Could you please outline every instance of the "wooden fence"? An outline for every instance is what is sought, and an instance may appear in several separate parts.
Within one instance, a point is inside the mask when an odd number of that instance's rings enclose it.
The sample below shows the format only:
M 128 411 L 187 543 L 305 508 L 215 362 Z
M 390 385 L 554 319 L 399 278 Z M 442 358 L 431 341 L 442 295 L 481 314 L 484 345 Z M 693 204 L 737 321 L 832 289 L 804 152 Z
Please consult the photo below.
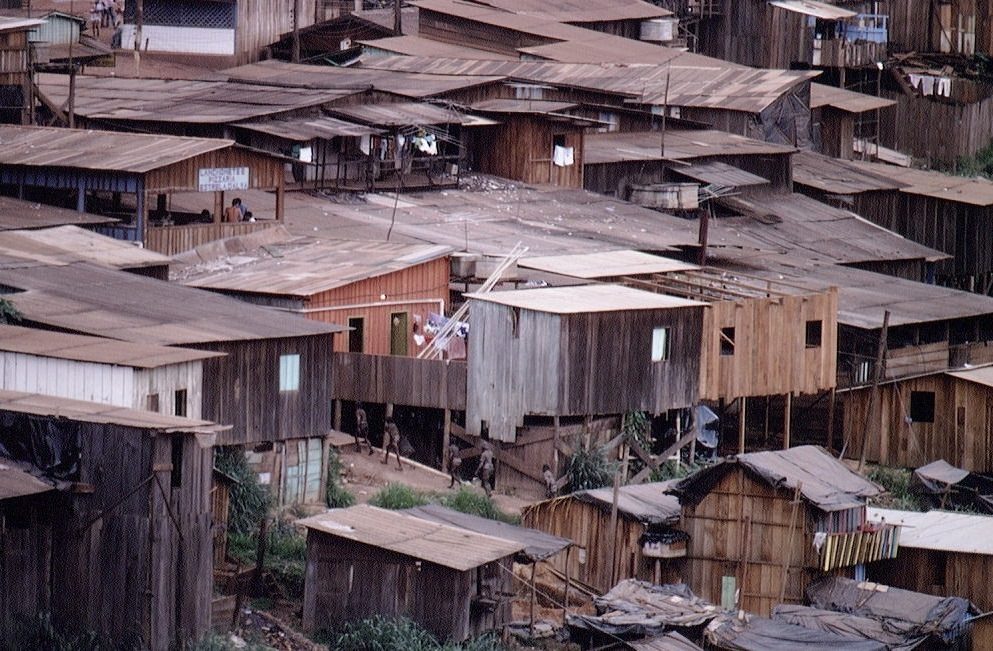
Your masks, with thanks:
M 466 381 L 467 365 L 465 361 L 428 360 L 409 357 L 340 352 L 333 353 L 333 394 L 337 399 L 375 403 L 390 403 L 409 406 L 457 410 L 464 410 L 466 406 Z
M 149 227 L 146 232 L 144 240 L 144 248 L 169 256 L 192 249 L 209 242 L 226 238 L 248 234 L 275 227 L 281 222 L 268 220 L 259 222 L 250 222 L 195 224 L 176 226 Z

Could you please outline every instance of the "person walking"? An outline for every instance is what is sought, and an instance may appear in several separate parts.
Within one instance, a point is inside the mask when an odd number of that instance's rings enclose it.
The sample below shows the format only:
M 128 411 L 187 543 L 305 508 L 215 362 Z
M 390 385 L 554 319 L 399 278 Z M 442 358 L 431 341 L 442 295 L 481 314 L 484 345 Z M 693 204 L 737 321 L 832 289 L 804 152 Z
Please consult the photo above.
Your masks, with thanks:
M 356 448 L 357 451 L 361 452 L 363 442 L 368 448 L 368 454 L 373 455 L 373 449 L 369 437 L 369 428 L 367 415 L 361 403 L 358 403 L 355 410 L 356 430 L 354 435 Z
M 461 479 L 459 476 L 459 472 L 462 462 L 458 445 L 454 442 L 449 445 L 447 452 L 447 461 L 450 480 L 449 488 L 453 488 L 457 483 L 461 485 Z
M 90 27 L 93 37 L 98 38 L 100 34 L 101 21 L 103 12 L 103 0 L 95 0 L 91 6 L 89 18 Z
M 395 452 L 399 471 L 403 470 L 399 449 L 400 443 L 400 433 L 392 417 L 387 417 L 384 429 L 384 439 L 383 444 L 385 452 L 382 464 L 388 464 L 389 455 L 391 451 Z
M 476 474 L 480 479 L 487 497 L 491 496 L 494 465 L 494 457 L 492 447 L 490 443 L 484 442 Z

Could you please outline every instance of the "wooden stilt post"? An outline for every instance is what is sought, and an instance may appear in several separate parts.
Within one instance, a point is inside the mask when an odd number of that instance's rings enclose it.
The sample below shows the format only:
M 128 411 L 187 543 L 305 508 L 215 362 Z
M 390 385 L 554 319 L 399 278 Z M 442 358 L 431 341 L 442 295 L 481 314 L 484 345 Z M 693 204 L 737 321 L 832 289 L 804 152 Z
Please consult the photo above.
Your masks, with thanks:
M 446 472 L 449 470 L 448 465 L 448 449 L 450 444 L 451 428 L 451 411 L 444 408 L 443 413 L 442 453 L 442 470 Z
M 873 381 L 870 408 L 870 414 L 869 421 L 864 428 L 858 470 L 862 472 L 866 460 L 869 435 L 879 432 L 880 406 L 879 384 L 882 378 L 885 355 L 887 346 L 888 328 L 890 313 L 887 309 L 884 313 L 883 322 L 877 349 L 877 354 L 875 366 L 873 370 Z
M 746 449 L 746 415 L 747 399 L 743 395 L 740 399 L 738 425 L 738 441 L 739 453 L 745 453 Z
M 571 582 L 570 575 L 570 554 L 572 545 L 570 545 L 566 548 L 565 567 L 565 579 L 563 607 L 563 626 L 567 625 L 566 624 L 569 605 L 570 587 Z
M 536 560 L 532 565 L 530 585 L 531 589 L 529 612 L 529 632 L 531 637 L 533 638 L 535 633 L 535 616 L 536 594 L 536 568 L 538 563 Z
M 770 415 L 771 397 L 766 395 L 765 402 L 764 431 L 764 440 L 763 442 L 765 446 L 769 446 L 768 445 L 770 430 L 769 422 L 770 420 Z
M 830 390 L 828 409 L 827 428 L 827 433 L 825 445 L 827 449 L 831 449 L 833 445 L 833 438 L 835 423 L 834 424 L 835 416 L 836 388 L 832 387 Z
M 333 422 L 333 426 L 335 430 L 340 432 L 342 427 L 342 401 L 337 399 L 334 402 Z
M 784 422 L 783 445 L 783 449 L 789 449 L 790 445 L 791 433 L 792 400 L 792 393 L 790 392 L 786 394 L 784 413 Z

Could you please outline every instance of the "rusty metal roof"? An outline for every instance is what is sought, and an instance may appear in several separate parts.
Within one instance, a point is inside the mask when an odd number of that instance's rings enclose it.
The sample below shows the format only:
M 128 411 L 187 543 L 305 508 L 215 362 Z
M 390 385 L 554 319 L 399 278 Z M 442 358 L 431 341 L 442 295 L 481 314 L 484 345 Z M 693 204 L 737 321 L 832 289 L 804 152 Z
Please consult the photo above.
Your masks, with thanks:
M 638 310 L 657 310 L 705 306 L 706 303 L 635 289 L 623 285 L 599 284 L 487 292 L 466 294 L 467 298 L 535 311 L 559 314 L 573 314 Z
M 853 11 L 815 0 L 770 0 L 769 5 L 792 12 L 827 20 L 841 20 L 854 17 L 858 14 Z
M 311 243 L 268 244 L 256 250 L 255 255 L 239 253 L 238 260 L 245 262 L 225 270 L 197 274 L 195 269 L 189 271 L 191 278 L 184 283 L 198 288 L 259 294 L 308 297 L 357 282 L 397 272 L 447 256 L 451 250 L 448 246 L 389 242 L 329 240 Z M 445 286 L 431 289 L 442 295 L 447 291 L 447 282 Z M 216 264 L 209 264 L 207 268 L 215 268 Z
M 355 93 L 358 89 L 302 88 L 219 81 L 77 76 L 74 109 L 76 114 L 90 119 L 221 124 L 271 116 L 326 104 Z M 68 75 L 39 74 L 39 90 L 56 106 L 66 106 L 69 92 Z
M 899 544 L 902 547 L 958 553 L 993 555 L 993 517 L 988 516 L 944 511 L 913 512 L 871 507 L 867 511 L 867 520 L 871 522 L 882 522 L 901 525 Z
M 896 105 L 896 101 L 873 96 L 819 83 L 811 83 L 810 109 L 827 106 L 851 113 L 861 113 Z
M 493 99 L 482 101 L 473 104 L 469 107 L 475 111 L 499 113 L 533 113 L 540 114 L 555 113 L 575 108 L 577 104 L 570 102 L 508 98 L 510 99 Z
M 630 20 L 643 20 L 660 17 L 671 16 L 671 12 L 659 6 L 640 0 L 477 0 L 479 4 L 506 11 L 529 16 L 543 16 L 566 23 L 607 22 Z
M 71 334 L 10 325 L 0 325 L 0 351 L 14 352 L 46 357 L 147 369 L 217 357 L 223 357 L 224 353 L 142 343 L 127 342 L 99 337 Z
M 333 113 L 371 125 L 386 127 L 421 125 L 459 124 L 465 126 L 481 126 L 499 124 L 493 120 L 451 109 L 424 103 L 385 103 L 342 106 L 329 109 Z
M 230 425 L 219 425 L 208 421 L 174 416 L 147 411 L 31 393 L 0 390 L 0 411 L 5 411 L 67 419 L 83 422 L 118 425 L 122 426 L 166 432 L 210 434 L 230 429 Z
M 8 197 L 0 196 L 0 231 L 9 230 L 34 229 L 65 225 L 81 225 L 85 226 L 117 223 L 118 219 L 71 210 Z
M 30 473 L 22 469 L 19 464 L 5 457 L 0 456 L 0 500 L 22 497 L 54 490 L 54 486 L 42 481 Z
M 808 151 L 800 151 L 792 157 L 792 165 L 793 179 L 795 183 L 833 194 L 849 195 L 875 191 L 889 191 L 898 190 L 909 185 L 884 176 L 889 168 L 880 168 L 880 174 L 856 166 L 853 162 L 834 158 Z
M 0 284 L 20 290 L 7 296 L 26 320 L 68 330 L 127 341 L 172 345 L 322 335 L 343 331 L 343 327 L 324 323 L 254 305 L 213 293 L 85 263 L 51 266 L 18 259 L 2 259 L 0 263 Z
M 851 161 L 852 165 L 859 169 L 882 177 L 902 186 L 900 192 L 907 194 L 924 196 L 947 201 L 984 207 L 993 205 L 993 181 L 977 177 L 959 177 L 938 172 L 899 167 L 882 163 L 874 163 L 859 161 Z
M 0 32 L 13 31 L 25 31 L 44 24 L 45 21 L 37 19 L 1 16 L 0 17 Z
M 121 269 L 168 265 L 171 259 L 156 252 L 135 246 L 131 243 L 101 235 L 72 225 L 65 225 L 45 229 L 23 230 L 11 230 L 0 232 L 0 254 L 25 258 L 48 264 L 56 265 L 82 261 L 89 261 L 102 266 Z
M 765 185 L 770 185 L 770 180 L 751 173 L 729 164 L 719 161 L 709 161 L 682 166 L 672 169 L 675 173 L 706 184 L 711 184 L 731 188 Z
M 366 51 L 371 48 L 394 54 L 411 56 L 453 58 L 467 58 L 501 60 L 510 61 L 519 59 L 519 57 L 438 41 L 423 37 L 405 33 L 405 35 L 357 41 L 364 46 Z
M 521 267 L 577 278 L 588 279 L 606 278 L 681 271 L 699 268 L 695 265 L 635 250 L 610 251 L 544 256 L 521 258 L 518 263 Z
M 787 154 L 795 152 L 795 147 L 766 142 L 717 130 L 685 130 L 667 129 L 664 136 L 664 154 L 662 131 L 636 132 L 614 132 L 586 134 L 584 142 L 584 165 L 604 164 L 633 161 L 684 160 L 720 156 Z
M 524 549 L 526 544 L 426 520 L 407 514 L 366 505 L 358 505 L 344 509 L 334 509 L 326 513 L 297 521 L 298 524 L 311 530 L 365 544 L 460 571 L 466 571 L 512 555 Z
M 35 167 L 63 167 L 84 169 L 144 173 L 206 153 L 234 146 L 234 142 L 229 140 L 74 129 L 28 126 L 0 125 L 0 165 L 13 165 Z
M 382 133 L 381 130 L 331 117 L 324 116 L 320 117 L 304 117 L 239 123 L 235 125 L 240 128 L 267 134 L 294 141 L 303 142 L 320 138 L 325 139 L 342 136 L 347 137 L 357 137 Z

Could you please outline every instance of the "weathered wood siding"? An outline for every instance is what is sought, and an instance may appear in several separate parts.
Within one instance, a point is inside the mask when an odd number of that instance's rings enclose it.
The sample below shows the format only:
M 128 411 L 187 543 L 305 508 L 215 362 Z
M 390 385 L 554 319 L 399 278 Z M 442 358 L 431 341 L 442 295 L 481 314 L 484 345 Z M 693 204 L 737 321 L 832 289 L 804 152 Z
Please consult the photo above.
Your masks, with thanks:
M 935 164 L 954 165 L 959 157 L 970 157 L 986 147 L 993 138 L 993 96 L 969 102 L 954 102 L 936 101 L 923 97 L 884 90 L 882 94 L 884 98 L 896 101 L 896 105 L 882 110 L 882 118 L 880 122 L 880 140 L 882 145 L 924 160 L 929 165 Z M 908 124 L 921 125 L 913 129 L 903 128 Z M 957 78 L 953 83 L 960 83 Z
M 975 472 L 993 472 L 993 389 L 939 373 L 886 384 L 880 387 L 880 408 L 878 421 L 871 420 L 871 387 L 845 392 L 843 400 L 845 434 L 849 443 L 850 456 L 860 455 L 864 433 L 871 432 L 867 448 L 867 460 L 887 465 L 915 468 L 937 459 L 943 459 L 956 466 Z M 912 392 L 930 392 L 934 394 L 934 422 L 910 422 Z
M 422 626 L 441 639 L 461 641 L 509 622 L 511 617 L 508 595 L 513 593 L 512 557 L 507 557 L 475 569 L 462 572 L 361 543 L 310 530 L 307 539 L 307 563 L 303 612 L 303 627 L 309 631 L 331 629 L 347 622 L 377 615 L 389 617 L 405 616 Z M 475 596 L 491 596 L 500 602 L 493 612 L 471 607 Z
M 610 528 L 610 511 L 569 496 L 565 496 L 528 506 L 522 513 L 522 525 L 572 540 L 576 546 L 569 554 L 569 576 L 601 592 L 606 592 L 622 579 L 633 578 L 654 581 L 654 558 L 643 558 L 639 539 L 646 527 L 640 522 L 622 515 L 618 517 L 616 534 Z M 662 583 L 681 581 L 682 560 L 678 559 L 661 559 Z M 565 572 L 566 554 L 558 554 L 548 560 L 560 572 Z
M 703 362 L 701 366 L 701 397 L 713 400 L 792 393 L 816 394 L 834 387 L 837 379 L 837 291 L 833 289 L 821 294 L 763 299 L 759 298 L 715 302 L 705 311 L 703 327 Z M 808 321 L 821 323 L 821 339 L 819 346 L 808 346 L 806 340 L 806 325 Z M 721 355 L 722 329 L 734 327 L 733 355 Z
M 236 59 L 238 64 L 254 62 L 261 58 L 265 47 L 279 40 L 282 35 L 293 30 L 293 21 L 294 3 L 286 0 L 238 0 L 236 9 L 235 50 Z M 295 4 L 300 7 L 299 27 L 303 28 L 315 24 L 316 2 L 301 1 Z
M 618 414 L 636 410 L 658 414 L 666 410 L 690 406 L 698 400 L 703 306 L 671 309 L 588 313 L 562 315 L 519 309 L 514 330 L 514 308 L 498 304 L 474 300 L 469 345 L 466 432 L 479 437 L 486 422 L 491 439 L 513 442 L 525 415 L 570 416 Z M 659 362 L 651 362 L 652 331 L 656 327 L 670 327 L 670 359 Z
M 540 183 L 577 188 L 583 187 L 583 155 L 584 139 L 582 129 L 565 123 L 527 115 L 501 115 L 502 124 L 478 130 L 470 145 L 470 155 L 481 172 L 528 183 Z M 564 146 L 574 148 L 574 165 L 561 167 L 553 164 L 554 139 L 556 135 L 564 137 Z
M 889 39 L 893 52 L 951 52 L 970 55 L 974 52 L 989 54 L 993 49 L 993 8 L 987 0 L 954 0 L 938 3 L 913 0 L 890 0 L 887 4 Z
M 464 361 L 430 360 L 395 356 L 337 352 L 333 356 L 333 382 L 332 394 L 335 399 L 383 404 L 390 403 L 409 406 L 461 410 L 466 409 L 466 377 L 467 365 Z
M 249 167 L 249 189 L 273 190 L 280 186 L 283 178 L 283 161 L 272 156 L 238 147 L 228 147 L 192 157 L 174 164 L 150 171 L 145 174 L 145 189 L 148 194 L 179 192 L 197 192 L 199 187 L 199 168 L 218 168 Z
M 50 559 L 52 551 L 52 516 L 53 494 L 48 494 L 0 501 L 0 575 L 3 579 L 0 583 L 0 648 L 15 649 L 24 642 L 18 637 L 18 624 L 26 620 L 33 620 L 37 614 L 50 610 L 52 581 Z
M 815 527 L 809 508 L 803 503 L 799 508 L 791 545 L 792 494 L 786 491 L 778 491 L 752 478 L 739 467 L 725 475 L 698 504 L 684 506 L 682 528 L 689 533 L 686 580 L 696 594 L 716 604 L 721 604 L 722 576 L 734 577 L 741 594 L 740 608 L 767 617 L 776 603 L 804 603 L 803 590 L 816 574 L 811 538 Z M 790 554 L 792 559 L 786 580 L 785 599 L 779 599 L 786 559 Z
M 526 34 L 522 32 L 486 24 L 422 8 L 419 12 L 418 25 L 418 34 L 430 39 L 452 44 L 466 46 L 507 55 L 515 58 L 519 56 L 518 48 L 547 44 L 553 40 Z
M 266 221 L 227 223 L 199 224 L 192 224 L 177 226 L 152 226 L 147 229 L 144 239 L 144 248 L 169 256 L 193 249 L 203 244 L 222 239 L 244 235 L 273 228 L 278 223 L 271 220 Z
M 149 408 L 149 394 L 159 394 L 159 413 L 175 415 L 175 391 L 182 389 L 187 391 L 187 417 L 200 419 L 202 412 L 202 388 L 203 366 L 201 361 L 184 362 L 151 369 L 139 369 L 115 365 L 62 359 L 4 351 L 0 351 L 0 387 L 9 390 L 29 392 L 145 410 Z
M 19 106 L 2 106 L 10 122 L 26 124 L 29 122 L 28 107 L 28 100 L 30 96 L 32 76 L 30 70 L 30 62 L 28 38 L 28 28 L 18 31 L 7 31 L 0 33 L 0 86 L 19 87 L 23 103 Z
M 226 357 L 209 359 L 204 361 L 204 378 L 203 418 L 233 427 L 218 435 L 217 445 L 232 445 L 323 436 L 331 429 L 331 334 L 315 336 L 204 344 L 198 344 L 191 347 L 228 353 Z M 299 354 L 299 389 L 295 391 L 279 391 L 280 356 Z

